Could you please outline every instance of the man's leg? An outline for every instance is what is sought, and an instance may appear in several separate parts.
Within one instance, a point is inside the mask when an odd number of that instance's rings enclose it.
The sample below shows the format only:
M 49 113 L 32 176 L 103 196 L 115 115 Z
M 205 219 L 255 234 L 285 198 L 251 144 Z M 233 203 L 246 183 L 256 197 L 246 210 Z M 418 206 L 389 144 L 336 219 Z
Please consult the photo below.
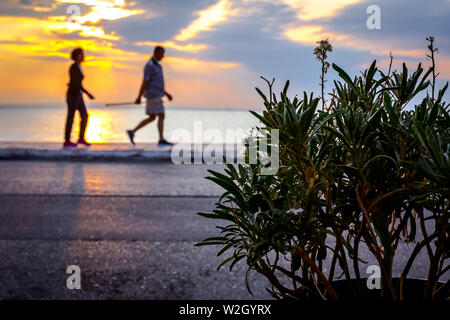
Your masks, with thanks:
M 163 113 L 159 114 L 158 115 L 158 120 L 157 124 L 159 135 L 159 140 L 162 141 L 164 140 L 163 131 L 164 126 L 164 122 L 165 114 Z
M 159 139 L 158 146 L 171 146 L 174 144 L 165 140 L 164 137 L 163 133 L 164 125 L 165 114 L 164 113 L 160 113 L 159 115 L 158 113 L 158 121 L 157 125 L 159 134 Z
M 156 116 L 155 114 L 150 114 L 148 118 L 143 120 L 132 130 L 131 131 L 133 135 L 140 129 L 150 123 L 154 120 L 155 120 Z

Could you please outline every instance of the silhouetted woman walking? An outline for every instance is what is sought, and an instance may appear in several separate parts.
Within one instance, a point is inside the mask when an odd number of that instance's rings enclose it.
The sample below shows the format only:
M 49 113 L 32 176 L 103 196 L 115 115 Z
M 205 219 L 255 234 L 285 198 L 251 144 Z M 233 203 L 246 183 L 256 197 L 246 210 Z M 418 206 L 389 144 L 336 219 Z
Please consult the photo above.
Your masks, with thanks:
M 69 71 L 70 77 L 70 81 L 68 85 L 67 100 L 68 111 L 65 129 L 65 141 L 63 145 L 65 147 L 76 147 L 78 143 L 89 147 L 91 145 L 85 139 L 85 135 L 88 119 L 88 115 L 82 94 L 83 92 L 87 94 L 90 99 L 95 99 L 93 95 L 83 88 L 82 83 L 84 77 L 81 64 L 84 60 L 84 53 L 82 48 L 76 48 L 71 52 L 71 57 L 74 62 L 70 67 Z M 78 110 L 81 118 L 80 123 L 79 138 L 77 143 L 71 143 L 70 138 L 74 115 L 76 110 Z

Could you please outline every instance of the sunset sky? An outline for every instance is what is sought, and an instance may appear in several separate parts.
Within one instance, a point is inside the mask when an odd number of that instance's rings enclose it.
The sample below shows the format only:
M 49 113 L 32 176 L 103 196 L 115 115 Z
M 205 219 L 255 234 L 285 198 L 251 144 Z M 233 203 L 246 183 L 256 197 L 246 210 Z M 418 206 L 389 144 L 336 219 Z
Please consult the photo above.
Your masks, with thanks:
M 1 0 L 0 8 L 0 103 L 63 102 L 68 79 L 69 55 L 72 49 L 79 46 L 84 47 L 87 58 L 84 65 L 85 85 L 95 96 L 98 103 L 135 100 L 141 80 L 143 67 L 156 44 L 166 46 L 166 57 L 162 62 L 165 73 L 166 88 L 174 97 L 173 106 L 186 107 L 213 107 L 254 108 L 261 104 L 253 88 L 264 84 L 259 77 L 275 78 L 279 88 L 288 79 L 292 81 L 291 94 L 307 91 L 319 92 L 319 62 L 314 59 L 313 50 L 316 41 L 329 37 L 334 49 L 328 58 L 354 75 L 376 58 L 382 68 L 387 68 L 389 51 L 394 55 L 396 68 L 404 60 L 410 67 L 421 62 L 427 66 L 425 37 L 433 35 L 439 48 L 437 60 L 441 83 L 450 79 L 450 0 L 387 0 L 383 1 L 335 0 L 136 0 L 96 1 L 90 0 Z M 370 30 L 366 27 L 367 7 L 375 4 L 381 8 L 381 30 Z M 329 70 L 329 87 L 336 76 L 334 70 Z M 77 21 L 72 19 L 78 7 L 81 13 Z

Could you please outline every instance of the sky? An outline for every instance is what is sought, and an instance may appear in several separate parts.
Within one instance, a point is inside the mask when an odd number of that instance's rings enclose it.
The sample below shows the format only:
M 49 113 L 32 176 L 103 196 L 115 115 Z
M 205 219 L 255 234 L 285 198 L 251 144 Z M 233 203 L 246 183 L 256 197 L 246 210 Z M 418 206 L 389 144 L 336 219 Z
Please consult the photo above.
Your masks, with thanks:
M 84 86 L 93 93 L 98 103 L 135 101 L 142 78 L 144 65 L 151 56 L 155 44 L 166 47 L 166 56 L 161 62 L 164 71 L 166 88 L 174 97 L 172 105 L 179 107 L 228 108 L 261 108 L 262 104 L 254 88 L 266 89 L 262 76 L 269 79 L 275 78 L 275 90 L 280 90 L 286 80 L 291 80 L 290 95 L 300 94 L 304 91 L 319 94 L 320 64 L 312 53 L 317 41 L 328 38 L 334 48 L 327 58 L 355 76 L 375 59 L 381 70 L 387 71 L 390 51 L 394 57 L 394 68 L 398 69 L 403 61 L 414 69 L 420 62 L 427 68 L 431 63 L 426 57 L 426 37 L 432 35 L 439 50 L 436 60 L 439 73 L 439 87 L 450 79 L 450 0 L 387 0 L 383 1 L 343 0 L 140 0 L 129 1 L 121 0 L 1 0 L 0 5 L 0 103 L 64 103 L 70 63 L 70 52 L 76 47 L 84 47 L 86 59 L 82 67 L 86 76 Z M 366 22 L 373 12 L 366 13 L 371 4 L 380 8 L 380 29 L 369 29 Z M 331 68 L 327 75 L 326 89 L 331 89 L 332 81 L 337 78 L 336 72 Z

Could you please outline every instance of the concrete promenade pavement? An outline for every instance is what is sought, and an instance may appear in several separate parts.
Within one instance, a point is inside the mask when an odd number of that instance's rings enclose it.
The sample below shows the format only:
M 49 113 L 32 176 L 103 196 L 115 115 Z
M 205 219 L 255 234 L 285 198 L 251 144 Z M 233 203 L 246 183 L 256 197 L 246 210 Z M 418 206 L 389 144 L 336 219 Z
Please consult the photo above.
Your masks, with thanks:
M 222 155 L 232 159 L 238 159 L 243 149 L 242 143 L 217 144 L 208 144 L 210 143 L 197 144 L 183 143 L 177 144 L 173 147 L 167 146 L 160 147 L 153 143 L 140 143 L 134 146 L 129 143 L 94 143 L 89 147 L 79 146 L 75 148 L 62 148 L 62 143 L 48 142 L 35 143 L 19 142 L 0 142 L 0 160 L 92 160 L 115 161 L 137 161 L 159 160 L 166 161 L 171 160 L 173 156 L 183 156 L 197 162 L 201 162 L 202 158 L 222 158 Z
M 221 192 L 220 188 L 204 178 L 207 169 L 221 170 L 222 166 L 189 165 L 179 166 L 168 163 L 122 163 L 47 161 L 0 161 L 0 299 L 236 299 L 271 298 L 265 290 L 266 280 L 254 273 L 251 279 L 254 296 L 248 294 L 244 282 L 246 267 L 245 262 L 236 265 L 231 273 L 227 268 L 215 271 L 222 258 L 216 257 L 218 247 L 193 247 L 196 243 L 207 237 L 217 235 L 216 226 L 217 222 L 198 216 L 197 211 L 210 211 Z M 70 265 L 77 265 L 81 268 L 82 290 L 68 290 L 66 284 L 67 277 L 66 268 Z

